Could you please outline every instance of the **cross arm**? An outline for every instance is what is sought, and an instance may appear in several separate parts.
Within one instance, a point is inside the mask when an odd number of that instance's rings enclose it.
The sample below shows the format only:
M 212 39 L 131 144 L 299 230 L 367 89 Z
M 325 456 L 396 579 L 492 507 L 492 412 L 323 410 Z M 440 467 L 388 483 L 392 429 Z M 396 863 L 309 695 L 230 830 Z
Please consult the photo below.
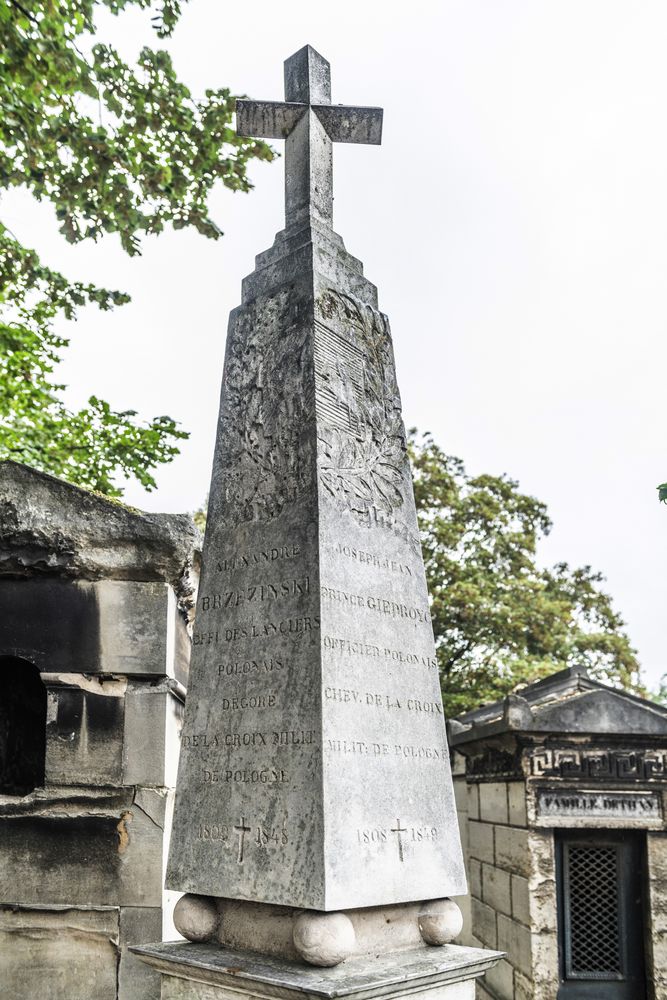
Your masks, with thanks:
M 278 139 L 283 139 L 289 134 L 308 109 L 306 104 L 237 99 L 236 104 L 237 126 L 237 134 L 241 136 Z
M 374 107 L 359 107 L 339 105 L 313 105 L 313 109 L 330 139 L 337 142 L 373 144 L 380 145 L 382 135 L 383 109 Z

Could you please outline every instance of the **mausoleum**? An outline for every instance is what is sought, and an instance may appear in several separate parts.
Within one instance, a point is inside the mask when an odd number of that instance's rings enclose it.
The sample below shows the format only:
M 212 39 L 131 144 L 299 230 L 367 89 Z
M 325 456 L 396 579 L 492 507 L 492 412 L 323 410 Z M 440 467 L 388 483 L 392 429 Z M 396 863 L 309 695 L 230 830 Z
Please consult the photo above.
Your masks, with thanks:
M 660 1000 L 667 995 L 667 836 L 663 801 L 667 780 L 667 708 L 592 680 L 582 668 L 562 671 L 494 704 L 474 710 L 449 722 L 449 735 L 455 761 L 455 785 L 470 891 L 463 942 L 506 951 L 506 958 L 488 971 L 484 983 L 477 986 L 479 1000 Z
M 0 994 L 13 1000 L 155 1000 L 160 994 L 159 977 L 128 952 L 126 945 L 172 936 L 171 897 L 162 887 L 178 752 L 178 739 L 189 659 L 188 621 L 197 574 L 198 532 L 189 515 L 147 515 L 19 464 L 4 462 L 0 464 L 0 922 Z

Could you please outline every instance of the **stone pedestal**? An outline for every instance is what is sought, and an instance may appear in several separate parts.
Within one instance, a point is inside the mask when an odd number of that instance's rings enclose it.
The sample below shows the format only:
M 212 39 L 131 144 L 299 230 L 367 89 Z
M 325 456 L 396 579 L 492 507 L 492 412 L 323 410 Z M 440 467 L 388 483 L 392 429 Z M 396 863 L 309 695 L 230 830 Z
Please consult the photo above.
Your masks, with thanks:
M 501 955 L 493 951 L 450 945 L 435 949 L 420 947 L 384 955 L 352 959 L 332 969 L 318 969 L 287 960 L 220 948 L 209 944 L 177 943 L 172 942 L 132 948 L 138 956 L 162 975 L 161 1000 L 231 1000 L 281 998 L 285 1000 L 327 1000 L 337 998 L 348 1000 L 364 1000 L 413 996 L 422 1000 L 475 1000 L 475 980 L 497 962 Z

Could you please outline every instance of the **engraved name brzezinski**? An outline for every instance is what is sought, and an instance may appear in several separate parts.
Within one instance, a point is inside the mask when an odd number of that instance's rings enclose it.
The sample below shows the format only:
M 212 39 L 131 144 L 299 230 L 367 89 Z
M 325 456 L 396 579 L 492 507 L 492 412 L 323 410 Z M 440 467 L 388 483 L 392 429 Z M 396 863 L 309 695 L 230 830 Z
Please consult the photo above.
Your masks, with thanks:
M 203 895 L 328 911 L 448 897 L 466 892 L 428 599 L 388 318 L 378 310 L 377 293 L 332 227 L 332 143 L 380 143 L 383 113 L 377 108 L 332 105 L 329 63 L 308 46 L 285 62 L 285 102 L 238 101 L 238 133 L 285 141 L 286 225 L 243 283 L 242 304 L 231 313 L 229 325 L 167 880 L 169 888 Z

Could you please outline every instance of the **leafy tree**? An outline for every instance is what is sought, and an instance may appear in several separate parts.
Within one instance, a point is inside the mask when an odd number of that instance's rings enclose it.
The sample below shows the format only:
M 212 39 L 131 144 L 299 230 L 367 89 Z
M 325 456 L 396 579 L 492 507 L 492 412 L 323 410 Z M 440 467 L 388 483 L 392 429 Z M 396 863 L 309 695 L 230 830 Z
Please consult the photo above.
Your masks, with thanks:
M 94 41 L 95 15 L 101 6 L 118 15 L 128 7 L 150 8 L 149 0 L 0 0 L 0 191 L 20 186 L 53 203 L 63 236 L 72 244 L 116 232 L 127 254 L 140 253 L 140 235 L 160 233 L 167 224 L 177 229 L 191 227 L 214 240 L 222 234 L 205 209 L 208 193 L 218 181 L 231 190 L 249 191 L 246 167 L 252 158 L 271 160 L 274 152 L 263 142 L 238 137 L 231 127 L 235 99 L 227 89 L 209 90 L 198 100 L 177 78 L 168 52 L 144 47 L 134 68 L 125 63 L 113 47 Z M 68 279 L 41 262 L 38 255 L 0 222 L 0 457 L 22 461 L 110 495 L 120 495 L 114 475 L 134 476 L 148 489 L 155 487 L 152 470 L 178 453 L 178 440 L 188 436 L 166 415 L 142 424 L 134 411 L 118 412 L 94 395 L 77 413 L 65 407 L 54 371 L 68 342 L 60 327 L 61 319 L 75 319 L 78 309 L 90 303 L 105 311 L 128 301 L 127 294 Z M 171 35 L 182 9 L 179 0 L 164 0 L 152 20 L 160 39 Z
M 562 562 L 551 568 L 540 568 L 536 556 L 538 540 L 552 528 L 544 503 L 519 492 L 518 484 L 505 476 L 469 476 L 461 460 L 445 454 L 427 434 L 418 440 L 413 430 L 410 440 L 414 485 L 445 706 L 452 715 L 503 697 L 525 684 L 570 665 L 585 664 L 594 678 L 640 691 L 638 660 L 609 596 L 600 587 L 603 577 L 588 566 L 572 569 Z

